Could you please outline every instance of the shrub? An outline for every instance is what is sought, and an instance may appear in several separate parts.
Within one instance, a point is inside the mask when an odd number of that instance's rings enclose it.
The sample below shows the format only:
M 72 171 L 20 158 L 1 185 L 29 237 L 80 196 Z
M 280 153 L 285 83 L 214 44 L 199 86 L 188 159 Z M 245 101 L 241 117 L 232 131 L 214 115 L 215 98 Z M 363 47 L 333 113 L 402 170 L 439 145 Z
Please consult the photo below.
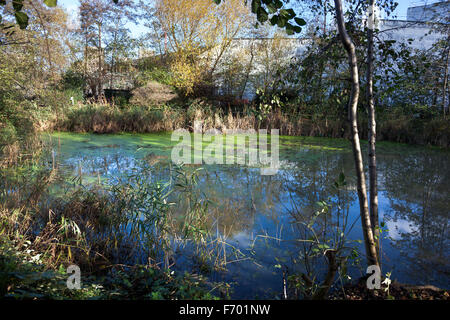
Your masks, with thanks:
M 143 71 L 139 73 L 137 80 L 138 85 L 143 86 L 144 86 L 149 82 L 156 82 L 167 85 L 171 85 L 173 81 L 173 77 L 172 73 L 165 68 L 156 66 L 152 68 L 153 69 Z
M 0 146 L 3 146 L 14 143 L 18 140 L 17 133 L 15 126 L 8 120 L 6 119 L 2 119 L 4 120 L 0 120 Z
M 130 101 L 131 103 L 136 105 L 143 106 L 160 105 L 171 101 L 179 97 L 170 86 L 153 81 L 150 81 L 143 87 L 138 88 L 132 91 L 133 96 Z

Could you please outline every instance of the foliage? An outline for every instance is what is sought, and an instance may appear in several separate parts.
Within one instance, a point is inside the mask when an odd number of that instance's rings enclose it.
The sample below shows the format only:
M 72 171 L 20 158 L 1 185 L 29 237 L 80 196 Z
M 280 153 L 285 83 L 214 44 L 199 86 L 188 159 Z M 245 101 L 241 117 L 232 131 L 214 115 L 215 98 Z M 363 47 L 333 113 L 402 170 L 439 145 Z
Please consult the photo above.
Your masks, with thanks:
M 289 3 L 289 1 L 273 0 L 251 0 L 251 7 L 252 13 L 256 14 L 259 23 L 264 23 L 267 21 L 269 21 L 271 25 L 276 25 L 280 28 L 286 29 L 287 34 L 291 35 L 295 33 L 300 33 L 302 30 L 301 26 L 307 25 L 304 19 L 297 17 L 295 12 L 292 8 L 284 9 L 284 3 Z M 219 4 L 223 1 L 219 0 L 212 0 L 217 4 Z
M 233 39 L 245 31 L 249 24 L 249 12 L 241 0 L 232 0 L 224 2 L 218 6 L 214 5 L 210 0 L 187 1 L 183 0 L 158 0 L 154 7 L 147 7 L 147 12 L 154 13 L 157 21 L 146 23 L 157 28 L 154 32 L 162 35 L 166 38 L 164 56 L 171 52 L 175 55 L 171 61 L 170 67 L 173 77 L 173 85 L 179 89 L 185 95 L 191 95 L 197 86 L 205 84 L 210 86 L 212 77 L 225 53 L 229 49 Z
M 165 68 L 163 67 L 156 66 L 148 70 L 144 70 L 140 72 L 139 73 L 139 77 L 137 81 L 139 85 L 140 86 L 144 86 L 149 83 L 147 82 L 154 81 L 164 85 L 170 85 L 174 83 L 173 77 L 171 72 Z
M 315 212 L 307 217 L 306 221 L 300 217 L 301 213 L 294 210 L 291 214 L 295 217 L 299 231 L 303 238 L 299 239 L 301 249 L 294 260 L 303 265 L 303 272 L 298 272 L 287 275 L 290 294 L 297 298 L 302 297 L 317 299 L 326 299 L 331 288 L 336 281 L 335 277 L 337 273 L 341 284 L 347 282 L 350 278 L 347 273 L 349 264 L 360 266 L 360 254 L 355 245 L 358 241 L 349 240 L 345 237 L 352 229 L 356 221 L 349 221 L 349 211 L 348 204 L 351 197 L 345 189 L 347 184 L 345 175 L 342 171 L 331 188 L 332 193 L 336 200 L 329 199 L 317 202 Z M 320 260 L 326 260 L 327 270 L 319 271 Z M 325 273 L 325 277 L 319 275 L 320 272 Z M 293 208 L 297 208 L 296 203 Z M 325 279 L 322 283 L 320 279 Z
M 186 96 L 192 94 L 194 91 L 194 87 L 199 83 L 199 79 L 202 79 L 203 71 L 202 67 L 196 64 L 189 61 L 194 59 L 193 57 L 190 59 L 181 53 L 175 60 L 171 66 L 171 72 L 173 76 L 171 84 L 182 92 Z
M 211 294 L 204 278 L 200 276 L 195 276 L 188 273 L 180 274 L 175 274 L 169 271 L 165 271 L 143 265 L 137 265 L 124 268 L 114 267 L 101 276 L 90 275 L 84 276 L 80 290 L 69 290 L 66 283 L 68 276 L 63 265 L 55 270 L 50 270 L 42 264 L 41 255 L 33 250 L 27 250 L 27 244 L 20 248 L 15 247 L 8 239 L 2 238 L 0 244 L 0 297 L 7 299 L 23 300 L 32 299 L 78 300 L 121 299 L 149 299 L 153 300 L 170 299 L 204 299 L 209 300 L 218 298 Z
M 255 114 L 259 121 L 265 120 L 270 113 L 278 111 L 283 108 L 284 104 L 282 100 L 283 96 L 283 92 L 277 93 L 270 95 L 263 89 L 256 89 L 257 100 L 256 98 L 257 103 L 257 107 L 253 110 L 252 110 Z
M 174 168 L 173 178 L 166 182 L 155 181 L 148 169 L 128 174 L 115 181 L 111 180 L 100 189 L 94 185 L 82 185 L 81 175 L 74 184 L 69 183 L 69 194 L 51 196 L 50 187 L 58 177 L 54 171 L 36 170 L 27 166 L 15 169 L 23 172 L 18 176 L 2 171 L 6 178 L 3 182 L 3 190 L 12 190 L 19 185 L 23 186 L 21 193 L 9 192 L 0 194 L 0 262 L 2 269 L 0 276 L 0 286 L 2 297 L 21 299 L 37 298 L 64 299 L 205 299 L 214 299 L 210 286 L 203 277 L 187 273 L 175 274 L 170 268 L 169 260 L 173 258 L 172 240 L 177 238 L 178 223 L 174 219 L 169 195 L 173 192 L 185 192 L 196 179 L 181 168 Z M 183 221 L 179 241 L 191 241 L 195 244 L 200 241 L 196 234 L 200 224 L 197 212 L 202 206 L 199 199 L 191 198 L 186 217 L 181 217 Z M 67 290 L 65 267 L 75 262 L 83 271 L 83 285 L 80 291 Z
M 23 12 L 24 2 L 23 0 L 14 0 L 13 2 L 12 0 L 12 5 L 14 13 L 15 20 L 20 27 L 22 29 L 24 29 L 28 26 L 29 22 L 29 17 L 27 13 Z M 45 5 L 49 7 L 56 7 L 57 4 L 57 0 L 44 0 Z M 4 28 L 5 26 L 2 22 L 2 17 L 0 14 L 0 28 Z M 1 7 L 2 6 L 6 6 L 6 0 L 4 0 L 0 2 Z

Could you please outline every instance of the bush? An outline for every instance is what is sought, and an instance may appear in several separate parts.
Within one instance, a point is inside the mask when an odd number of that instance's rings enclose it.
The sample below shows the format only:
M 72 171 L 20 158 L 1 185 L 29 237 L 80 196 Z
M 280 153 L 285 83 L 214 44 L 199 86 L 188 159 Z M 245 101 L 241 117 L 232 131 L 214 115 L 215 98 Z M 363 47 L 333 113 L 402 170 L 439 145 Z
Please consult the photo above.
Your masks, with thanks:
M 4 120 L 0 120 L 0 147 L 2 147 L 6 145 L 14 143 L 18 140 L 17 133 L 15 126 L 8 120 L 6 119 L 2 119 Z
M 133 96 L 130 101 L 133 104 L 140 106 L 144 106 L 159 105 L 164 104 L 178 98 L 178 96 L 170 86 L 153 81 L 150 81 L 143 87 L 138 88 L 132 91 Z
M 55 128 L 61 130 L 76 132 L 113 133 L 120 132 L 148 133 L 166 131 L 171 131 L 184 126 L 185 112 L 177 108 L 164 105 L 157 107 L 128 106 L 124 108 L 108 105 L 92 104 L 94 105 L 81 105 L 68 110 L 64 119 L 59 121 Z
M 140 86 L 145 86 L 149 82 L 156 82 L 167 85 L 171 85 L 173 81 L 173 77 L 171 72 L 170 72 L 166 69 L 162 67 L 153 67 L 152 69 L 143 71 L 139 73 L 137 81 Z
M 83 76 L 84 75 L 79 72 L 77 72 L 72 70 L 68 70 L 63 76 L 61 83 L 63 90 L 81 90 L 85 87 L 86 83 Z

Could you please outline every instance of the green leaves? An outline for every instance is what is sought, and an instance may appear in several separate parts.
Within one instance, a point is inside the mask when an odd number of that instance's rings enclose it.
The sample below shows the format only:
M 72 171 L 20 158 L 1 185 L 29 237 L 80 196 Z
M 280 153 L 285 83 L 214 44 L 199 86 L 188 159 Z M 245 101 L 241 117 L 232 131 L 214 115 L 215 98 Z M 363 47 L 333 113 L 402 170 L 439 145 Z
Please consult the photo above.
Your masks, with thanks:
M 272 16 L 270 19 L 271 26 L 272 25 L 277 25 L 278 23 L 278 16 Z
M 49 7 L 56 7 L 57 3 L 57 0 L 44 0 L 44 3 Z
M 256 14 L 258 10 L 261 6 L 261 0 L 252 0 L 251 7 L 251 11 Z
M 256 14 L 259 23 L 263 23 L 269 20 L 271 25 L 276 25 L 280 28 L 285 28 L 288 35 L 292 35 L 296 33 L 300 33 L 302 30 L 301 26 L 307 25 L 304 19 L 296 17 L 295 11 L 291 8 L 283 8 L 283 1 L 279 0 L 252 0 L 251 5 L 251 9 L 252 13 Z M 222 1 L 218 0 L 212 0 L 218 4 Z M 290 22 L 294 18 L 296 25 Z M 286 3 L 289 1 L 285 1 Z
M 266 10 L 262 7 L 259 7 L 257 13 L 257 18 L 259 22 L 263 23 L 267 21 L 268 19 L 268 14 Z
M 18 12 L 22 10 L 23 4 L 23 0 L 14 0 L 12 4 L 13 4 L 14 11 L 17 13 Z
M 273 14 L 277 12 L 277 6 L 276 8 L 275 4 L 271 3 L 268 3 L 267 6 L 268 10 L 270 14 Z
M 300 26 L 302 26 L 306 25 L 306 21 L 304 19 L 295 17 L 294 19 L 296 23 Z
M 294 10 L 292 9 L 282 9 L 279 11 L 279 15 L 284 19 L 289 20 L 295 17 L 296 15 Z
M 24 13 L 19 11 L 20 12 L 15 12 L 15 17 L 16 21 L 20 28 L 21 29 L 26 29 L 26 28 L 28 25 L 28 20 L 29 20 L 28 16 Z
M 300 33 L 302 29 L 301 27 L 292 25 L 293 24 L 287 23 L 286 24 L 286 33 L 289 35 L 293 35 L 295 33 Z
M 21 29 L 26 29 L 26 26 L 27 28 L 29 22 L 29 18 L 26 13 L 22 12 L 23 6 L 23 0 L 12 0 L 12 4 L 14 11 L 14 15 L 17 23 Z M 57 0 L 44 0 L 45 5 L 49 7 L 55 7 L 57 4 Z M 6 0 L 0 0 L 0 6 L 5 6 L 6 4 Z M 0 15 L 0 24 L 1 22 L 1 17 Z M 117 3 L 117 0 L 113 1 Z
M 341 172 L 338 178 L 334 183 L 334 187 L 337 189 L 339 189 L 347 185 L 345 174 L 342 172 Z
M 28 25 L 28 17 L 25 13 L 21 12 L 21 11 L 23 7 L 23 0 L 14 0 L 13 2 L 13 6 L 15 13 L 15 18 L 17 23 L 21 29 L 25 29 Z

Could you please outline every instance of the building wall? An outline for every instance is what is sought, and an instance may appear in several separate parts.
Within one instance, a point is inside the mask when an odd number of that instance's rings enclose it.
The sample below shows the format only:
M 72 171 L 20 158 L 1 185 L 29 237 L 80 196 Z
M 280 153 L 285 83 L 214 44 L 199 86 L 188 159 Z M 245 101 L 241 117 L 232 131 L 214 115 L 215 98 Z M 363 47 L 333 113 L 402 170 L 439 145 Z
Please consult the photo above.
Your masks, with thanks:
M 448 19 L 450 8 L 450 0 L 432 5 L 408 8 L 408 20 L 397 20 L 377 19 L 377 27 L 380 31 L 379 38 L 383 40 L 395 40 L 398 47 L 402 42 L 409 45 L 412 49 L 423 50 L 429 49 L 440 39 L 447 35 L 437 32 L 440 28 L 435 24 L 430 24 L 430 22 L 436 22 L 441 17 Z M 283 38 L 283 49 L 286 60 L 293 57 L 302 55 L 311 41 L 310 39 Z M 253 44 L 259 46 L 263 43 L 273 41 L 273 39 L 235 39 L 229 54 L 233 55 L 242 50 L 249 49 Z M 250 82 L 247 86 L 243 97 L 247 99 L 253 99 L 255 90 L 254 83 Z M 263 65 L 256 63 L 251 74 L 254 79 L 261 73 L 264 67 Z M 408 39 L 414 39 L 410 44 Z M 217 84 L 220 85 L 220 80 Z
M 433 4 L 430 4 L 419 6 L 412 7 L 408 8 L 407 13 L 407 21 L 436 22 L 440 22 L 442 23 L 449 19 L 450 5 L 450 1 L 444 1 Z
M 380 38 L 384 40 L 394 40 L 398 43 L 407 43 L 409 39 L 414 39 L 410 45 L 411 48 L 421 50 L 425 50 L 431 48 L 434 43 L 435 43 L 445 35 L 437 32 L 433 32 L 429 24 L 422 22 L 417 22 L 397 20 L 381 20 L 378 28 L 381 31 Z

